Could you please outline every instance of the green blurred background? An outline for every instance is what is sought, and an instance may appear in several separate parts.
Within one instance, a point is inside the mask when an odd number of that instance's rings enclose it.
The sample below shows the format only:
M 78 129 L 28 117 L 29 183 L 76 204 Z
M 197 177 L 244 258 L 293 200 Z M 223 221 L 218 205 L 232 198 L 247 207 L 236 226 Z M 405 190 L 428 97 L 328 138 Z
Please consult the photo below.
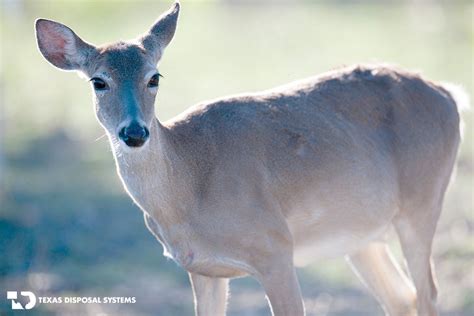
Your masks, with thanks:
M 112 315 L 190 315 L 192 311 L 192 295 L 186 273 L 173 262 L 162 257 L 162 248 L 145 228 L 141 213 L 126 195 L 115 173 L 115 167 L 106 137 L 95 120 L 88 83 L 72 73 L 61 72 L 49 65 L 37 51 L 33 27 L 35 18 L 42 17 L 57 20 L 68 25 L 86 40 L 95 44 L 132 38 L 146 30 L 171 3 L 166 1 L 35 1 L 1 0 L 0 151 L 0 310 L 0 314 L 9 314 L 5 290 L 32 290 L 39 296 L 135 296 L 138 303 L 127 305 L 39 305 L 29 314 Z M 167 120 L 198 101 L 234 93 L 264 89 L 323 72 L 342 65 L 363 62 L 388 62 L 421 72 L 428 78 L 460 84 L 473 96 L 473 4 L 469 1 L 329 1 L 259 2 L 219 1 L 183 1 L 178 30 L 161 63 L 160 71 L 165 77 L 161 82 L 156 104 L 158 119 Z M 465 136 L 458 162 L 458 172 L 448 191 L 434 246 L 434 255 L 439 283 L 439 305 L 443 315 L 470 315 L 474 314 L 473 159 L 473 113 L 467 111 Z M 323 261 L 298 271 L 308 315 L 383 315 L 382 310 L 341 259 Z M 269 315 L 263 291 L 256 281 L 245 278 L 232 281 L 229 315 Z M 397 242 L 392 237 L 394 250 L 401 257 Z

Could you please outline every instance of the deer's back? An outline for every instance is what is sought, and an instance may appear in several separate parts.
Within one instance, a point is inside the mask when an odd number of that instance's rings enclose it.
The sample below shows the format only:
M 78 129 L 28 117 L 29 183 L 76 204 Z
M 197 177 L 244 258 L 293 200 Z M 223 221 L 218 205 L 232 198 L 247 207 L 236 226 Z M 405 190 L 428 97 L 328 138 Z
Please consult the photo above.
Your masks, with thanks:
M 201 187 L 212 187 L 212 182 L 234 177 L 235 186 L 248 182 L 253 186 L 263 186 L 268 188 L 268 193 L 280 199 L 282 204 L 302 203 L 307 198 L 310 191 L 321 199 L 358 199 L 367 194 L 384 194 L 383 189 L 391 195 L 388 199 L 395 202 L 399 194 L 410 194 L 415 187 L 414 177 L 430 177 L 431 169 L 445 161 L 457 148 L 459 137 L 459 118 L 455 104 L 447 91 L 441 87 L 418 76 L 389 67 L 379 66 L 358 66 L 338 70 L 317 77 L 259 93 L 231 97 L 196 106 L 178 119 L 167 124 L 183 154 L 198 175 Z

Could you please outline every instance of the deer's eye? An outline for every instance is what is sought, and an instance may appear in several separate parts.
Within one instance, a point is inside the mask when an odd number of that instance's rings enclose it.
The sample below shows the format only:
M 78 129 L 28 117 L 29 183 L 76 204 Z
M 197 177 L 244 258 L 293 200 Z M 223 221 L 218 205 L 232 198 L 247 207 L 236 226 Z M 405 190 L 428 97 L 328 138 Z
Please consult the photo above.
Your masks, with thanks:
M 95 77 L 90 80 L 91 81 L 93 85 L 95 90 L 98 91 L 102 91 L 108 89 L 108 87 L 104 80 Z
M 159 84 L 159 77 L 161 77 L 161 75 L 157 73 L 158 74 L 153 75 L 150 79 L 148 83 L 148 87 L 151 88 L 157 87 Z

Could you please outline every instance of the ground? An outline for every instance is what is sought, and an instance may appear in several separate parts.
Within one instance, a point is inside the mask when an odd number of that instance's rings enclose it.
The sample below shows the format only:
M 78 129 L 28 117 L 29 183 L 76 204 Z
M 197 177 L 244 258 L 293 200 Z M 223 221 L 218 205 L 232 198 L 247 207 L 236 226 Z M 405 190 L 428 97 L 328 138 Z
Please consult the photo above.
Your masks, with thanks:
M 99 314 L 170 315 L 190 315 L 192 311 L 192 295 L 186 273 L 173 262 L 163 257 L 161 247 L 144 226 L 142 214 L 126 195 L 115 173 L 112 156 L 105 137 L 94 117 L 88 83 L 71 73 L 61 72 L 47 64 L 36 49 L 33 31 L 34 19 L 40 17 L 55 19 L 67 24 L 86 40 L 96 44 L 135 36 L 146 29 L 169 4 L 155 1 L 127 2 L 101 2 L 85 1 L 63 2 L 3 1 L 1 23 L 0 141 L 0 290 L 29 289 L 42 296 L 135 296 L 138 303 L 126 305 L 41 305 L 35 308 L 35 315 L 63 314 L 67 311 L 91 315 Z M 472 3 L 459 1 L 446 3 L 430 2 L 363 4 L 323 1 L 316 4 L 302 2 L 296 5 L 241 5 L 228 1 L 199 3 L 184 3 L 176 37 L 167 50 L 159 68 L 163 76 L 156 104 L 158 118 L 165 120 L 203 100 L 241 92 L 261 90 L 326 71 L 344 64 L 379 61 L 394 63 L 411 70 L 419 70 L 428 78 L 461 84 L 473 96 L 473 46 Z M 439 305 L 443 315 L 474 315 L 474 222 L 473 211 L 474 147 L 472 142 L 473 112 L 465 112 L 466 130 L 457 166 L 457 175 L 449 188 L 434 245 L 434 256 L 439 283 Z M 382 311 L 376 302 L 366 291 L 341 258 L 319 262 L 298 272 L 309 315 L 382 315 Z M 231 282 L 230 315 L 269 315 L 262 288 L 253 280 L 246 278 Z M 0 315 L 9 314 L 6 300 L 0 299 Z M 400 252 L 396 239 L 392 238 L 392 245 L 399 258 Z

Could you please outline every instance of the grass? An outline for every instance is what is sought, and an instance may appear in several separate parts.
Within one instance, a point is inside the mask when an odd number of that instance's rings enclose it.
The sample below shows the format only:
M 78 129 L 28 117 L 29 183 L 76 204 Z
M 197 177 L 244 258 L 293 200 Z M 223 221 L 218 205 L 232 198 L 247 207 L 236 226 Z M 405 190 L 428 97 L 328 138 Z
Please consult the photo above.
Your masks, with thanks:
M 192 310 L 190 290 L 185 272 L 161 255 L 162 249 L 144 227 L 141 214 L 125 194 L 116 175 L 112 157 L 105 138 L 95 141 L 104 133 L 95 121 L 88 84 L 71 73 L 61 72 L 47 64 L 37 51 L 33 30 L 34 21 L 38 16 L 58 20 L 70 26 L 87 41 L 99 43 L 134 37 L 145 30 L 170 3 L 150 1 L 2 1 L 1 6 L 1 70 L 0 89 L 3 93 L 0 118 L 0 174 L 2 183 L 0 189 L 0 254 L 9 253 L 0 260 L 0 288 L 31 288 L 44 294 L 72 293 L 86 295 L 136 295 L 141 303 L 122 308 L 133 314 L 190 314 Z M 451 2 L 426 4 L 324 1 L 315 3 L 302 1 L 295 4 L 238 4 L 210 2 L 184 2 L 176 38 L 166 52 L 159 70 L 164 74 L 156 104 L 157 116 L 162 120 L 169 119 L 193 104 L 203 100 L 246 91 L 255 91 L 316 74 L 345 64 L 376 61 L 389 62 L 420 71 L 428 78 L 459 83 L 473 96 L 473 5 L 467 2 Z M 465 138 L 461 148 L 457 175 L 448 192 L 434 247 L 440 286 L 440 307 L 445 315 L 468 315 L 473 312 L 474 292 L 472 264 L 474 257 L 473 180 L 474 173 L 472 140 L 474 121 L 473 112 L 467 112 Z M 311 314 L 349 315 L 380 315 L 381 311 L 374 300 L 366 293 L 342 260 L 329 260 L 299 271 L 304 295 Z M 233 298 L 229 308 L 230 315 L 268 314 L 262 290 L 255 281 L 244 279 L 232 283 Z M 64 306 L 39 310 L 46 314 L 59 314 Z M 77 306 L 75 313 L 96 314 L 93 309 Z M 33 282 L 34 276 L 43 274 L 42 282 Z M 0 311 L 6 309 L 6 302 L 2 301 Z

